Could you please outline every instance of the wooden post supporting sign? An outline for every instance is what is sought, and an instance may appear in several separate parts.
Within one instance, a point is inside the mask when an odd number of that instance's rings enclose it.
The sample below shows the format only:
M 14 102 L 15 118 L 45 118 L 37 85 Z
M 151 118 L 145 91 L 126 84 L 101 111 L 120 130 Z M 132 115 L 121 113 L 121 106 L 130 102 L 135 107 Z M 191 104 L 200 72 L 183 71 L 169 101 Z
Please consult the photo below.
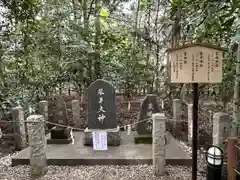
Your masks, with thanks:
M 198 84 L 201 83 L 221 83 L 222 79 L 222 65 L 223 53 L 226 49 L 211 45 L 198 43 L 188 44 L 181 46 L 177 48 L 167 50 L 171 64 L 171 83 L 191 83 L 193 91 L 193 113 L 192 144 L 192 180 L 197 180 L 197 161 L 198 139 L 198 99 L 199 101 Z

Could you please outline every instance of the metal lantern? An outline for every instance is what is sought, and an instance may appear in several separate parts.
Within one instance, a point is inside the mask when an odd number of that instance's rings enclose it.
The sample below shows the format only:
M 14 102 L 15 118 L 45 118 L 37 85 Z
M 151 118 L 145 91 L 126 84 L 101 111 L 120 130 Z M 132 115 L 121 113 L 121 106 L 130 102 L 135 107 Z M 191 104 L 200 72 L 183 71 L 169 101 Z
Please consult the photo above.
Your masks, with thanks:
M 208 164 L 215 166 L 221 166 L 223 163 L 223 152 L 220 148 L 216 146 L 211 146 L 213 147 L 208 148 L 206 155 L 207 160 Z
M 207 180 L 211 180 L 215 179 L 217 180 L 221 180 L 222 176 L 222 167 L 224 158 L 222 149 L 216 146 L 211 146 L 213 147 L 208 148 L 206 155 L 207 163 Z

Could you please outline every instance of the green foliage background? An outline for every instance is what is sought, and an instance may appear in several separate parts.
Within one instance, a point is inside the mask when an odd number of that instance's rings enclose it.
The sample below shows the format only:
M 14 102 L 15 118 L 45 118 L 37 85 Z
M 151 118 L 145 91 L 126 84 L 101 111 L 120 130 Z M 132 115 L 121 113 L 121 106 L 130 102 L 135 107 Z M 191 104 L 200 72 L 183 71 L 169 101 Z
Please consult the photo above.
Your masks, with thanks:
M 0 47 L 0 102 L 2 114 L 9 111 L 10 107 L 20 104 L 25 108 L 37 102 L 39 96 L 62 92 L 66 84 L 72 84 L 77 92 L 81 93 L 92 81 L 100 77 L 110 79 L 118 90 L 132 94 L 141 92 L 146 93 L 157 93 L 164 97 L 179 97 L 178 89 L 182 86 L 171 86 L 168 79 L 165 50 L 170 46 L 175 46 L 192 40 L 211 43 L 229 48 L 232 41 L 239 31 L 240 27 L 239 13 L 240 9 L 240 0 L 199 0 L 171 0 L 138 0 L 134 1 L 122 0 L 48 0 L 44 1 L 38 0 L 24 0 L 20 1 L 12 0 L 1 0 Z M 228 101 L 232 99 L 235 74 L 236 57 L 233 52 L 229 51 L 225 59 L 224 68 L 223 83 L 216 85 L 205 85 L 200 88 L 204 90 L 215 89 L 217 93 L 215 98 L 219 100 Z M 170 88 L 173 93 L 170 94 Z

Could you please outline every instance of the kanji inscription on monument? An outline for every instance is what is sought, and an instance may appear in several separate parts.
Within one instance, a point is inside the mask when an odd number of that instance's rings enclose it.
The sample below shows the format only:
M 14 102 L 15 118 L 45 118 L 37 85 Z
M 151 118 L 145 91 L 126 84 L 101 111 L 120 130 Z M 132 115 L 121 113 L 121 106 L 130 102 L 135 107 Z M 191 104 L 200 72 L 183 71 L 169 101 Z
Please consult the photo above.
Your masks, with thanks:
M 199 44 L 195 45 L 189 46 L 171 50 L 169 54 L 171 65 L 171 83 L 220 83 L 222 80 L 222 65 L 223 53 L 222 49 L 220 49 L 213 47 L 209 47 Z
M 99 88 L 101 89 L 98 89 L 97 93 L 99 97 L 99 102 L 98 100 L 99 106 L 98 117 L 98 121 L 102 123 L 105 121 L 103 120 L 107 117 L 103 114 L 106 112 L 103 107 L 103 94 L 104 96 L 103 88 Z

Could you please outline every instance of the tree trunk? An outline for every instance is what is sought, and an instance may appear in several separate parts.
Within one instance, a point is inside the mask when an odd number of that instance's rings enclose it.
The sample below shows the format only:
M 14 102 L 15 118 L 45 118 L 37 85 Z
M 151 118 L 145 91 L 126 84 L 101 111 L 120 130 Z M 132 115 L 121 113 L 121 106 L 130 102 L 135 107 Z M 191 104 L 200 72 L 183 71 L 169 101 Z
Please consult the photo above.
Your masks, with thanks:
M 180 22 L 180 11 L 179 9 L 176 13 L 176 16 L 174 20 L 175 21 L 172 27 L 172 41 L 171 48 L 175 48 L 178 47 L 180 38 L 180 27 L 181 29 Z M 169 89 L 168 100 L 171 101 L 172 99 L 172 91 L 174 86 L 171 83 L 171 66 L 169 58 L 169 57 L 168 55 L 167 62 L 167 68 L 166 75 L 167 75 L 166 82 L 167 86 L 168 84 Z M 170 105 L 170 102 L 169 103 Z
M 150 22 L 151 12 L 151 0 L 148 0 L 148 13 L 147 18 L 148 16 L 147 25 L 147 29 L 146 27 L 147 32 L 146 33 L 148 38 L 150 38 L 151 34 L 150 35 L 151 26 Z M 151 54 L 152 44 L 149 40 L 147 43 L 148 48 L 147 46 L 147 55 L 146 70 L 149 71 L 149 63 L 151 59 Z M 148 77 L 147 85 L 148 93 L 152 93 L 153 89 L 152 90 L 153 86 L 152 87 L 154 77 L 153 76 L 149 76 L 151 77 Z
M 88 4 L 89 0 L 83 0 L 81 1 L 83 12 L 83 26 L 84 24 L 83 33 L 83 38 L 85 42 L 88 42 L 89 30 L 88 32 L 89 24 L 89 19 L 91 12 L 92 8 L 90 5 L 90 9 L 88 12 Z M 91 83 L 93 79 L 92 74 L 93 74 L 92 71 L 92 54 L 87 54 L 88 59 L 87 61 L 88 67 L 87 65 L 88 69 L 87 74 L 88 76 L 87 85 L 88 87 Z
M 96 0 L 95 3 L 95 32 L 96 30 L 95 39 L 95 62 L 94 60 L 95 64 L 94 62 L 95 75 L 95 79 L 100 79 L 101 77 L 101 70 L 100 53 L 100 38 L 101 34 L 100 21 L 100 9 L 101 5 L 100 4 L 100 0 Z
M 159 73 L 160 67 L 159 69 L 160 62 L 160 58 L 159 56 L 160 48 L 158 34 L 158 26 L 157 28 L 158 22 L 158 18 L 160 6 L 160 0 L 158 0 L 157 3 L 157 9 L 155 21 L 155 28 L 154 26 L 155 32 L 155 41 L 157 42 L 156 49 L 156 60 L 155 75 L 155 80 L 156 78 L 155 83 L 156 93 L 158 93 L 158 89 L 160 85 L 159 78 Z
M 132 48 L 131 57 L 127 62 L 127 67 L 129 67 L 130 68 L 128 74 L 127 73 L 126 84 L 127 98 L 129 99 L 131 96 L 132 91 L 133 87 L 133 81 L 135 76 L 136 58 L 136 43 L 137 37 L 138 23 L 138 19 L 140 7 L 141 0 L 138 0 L 137 5 L 137 7 L 135 15 L 135 19 L 133 27 L 132 42 Z
M 239 73 L 240 75 L 240 44 L 238 44 L 236 55 L 237 59 L 236 66 L 236 74 L 234 90 L 233 107 L 233 123 L 232 136 L 237 136 L 238 134 L 238 128 L 240 124 L 240 112 L 239 95 L 240 78 Z

